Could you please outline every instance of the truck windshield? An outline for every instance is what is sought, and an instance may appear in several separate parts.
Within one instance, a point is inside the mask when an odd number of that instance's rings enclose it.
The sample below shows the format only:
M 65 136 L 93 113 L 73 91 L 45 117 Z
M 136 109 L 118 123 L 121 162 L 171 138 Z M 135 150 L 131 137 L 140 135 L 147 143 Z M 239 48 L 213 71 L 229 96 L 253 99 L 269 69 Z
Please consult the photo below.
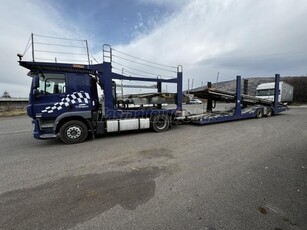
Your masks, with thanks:
M 274 89 L 265 89 L 261 90 L 257 90 L 256 92 L 256 96 L 274 96 Z
M 37 88 L 40 94 L 61 94 L 66 92 L 65 74 L 51 73 L 40 73 L 38 74 L 39 78 L 39 87 Z

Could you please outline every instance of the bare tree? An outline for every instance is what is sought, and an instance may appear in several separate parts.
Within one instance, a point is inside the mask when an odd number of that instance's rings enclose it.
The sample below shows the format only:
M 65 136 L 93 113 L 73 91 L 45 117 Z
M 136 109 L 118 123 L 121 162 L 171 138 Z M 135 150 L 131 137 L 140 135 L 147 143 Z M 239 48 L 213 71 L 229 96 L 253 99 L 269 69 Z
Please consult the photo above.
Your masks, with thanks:
M 4 91 L 3 96 L 2 94 L 2 98 L 11 98 L 10 94 L 8 93 L 10 92 Z

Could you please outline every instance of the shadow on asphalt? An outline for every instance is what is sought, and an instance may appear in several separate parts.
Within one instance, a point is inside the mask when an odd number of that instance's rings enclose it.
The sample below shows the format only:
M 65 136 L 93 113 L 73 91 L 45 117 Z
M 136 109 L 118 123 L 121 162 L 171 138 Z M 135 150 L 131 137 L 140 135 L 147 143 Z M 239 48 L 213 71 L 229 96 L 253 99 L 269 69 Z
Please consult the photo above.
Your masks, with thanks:
M 132 210 L 138 206 L 147 202 L 154 196 L 156 185 L 154 179 L 159 176 L 162 169 L 157 167 L 149 167 L 127 172 L 115 171 L 98 174 L 91 174 L 66 177 L 31 188 L 10 191 L 0 195 L 0 229 L 68 229 L 76 225 L 87 221 L 117 205 L 125 209 Z

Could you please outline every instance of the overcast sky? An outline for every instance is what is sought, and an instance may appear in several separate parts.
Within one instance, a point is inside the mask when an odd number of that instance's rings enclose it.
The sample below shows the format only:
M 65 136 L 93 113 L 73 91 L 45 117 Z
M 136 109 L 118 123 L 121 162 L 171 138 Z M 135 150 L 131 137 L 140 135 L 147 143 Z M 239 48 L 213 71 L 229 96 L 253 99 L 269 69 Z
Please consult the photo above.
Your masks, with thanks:
M 45 1 L 33 0 L 2 0 L 0 11 L 0 26 L 1 30 L 0 43 L 1 48 L 0 63 L 0 94 L 7 90 L 11 96 L 22 97 L 27 97 L 30 85 L 30 79 L 27 75 L 27 70 L 18 66 L 16 53 L 23 53 L 31 33 L 52 36 L 88 40 L 91 51 L 98 61 L 102 61 L 101 46 L 106 42 L 119 51 L 148 60 L 172 66 L 183 65 L 184 84 L 186 89 L 188 78 L 194 79 L 194 86 L 199 86 L 201 82 L 216 81 L 217 72 L 220 72 L 220 81 L 234 79 L 237 74 L 243 77 L 271 76 L 278 72 L 283 76 L 299 76 L 307 74 L 307 26 L 306 22 L 307 8 L 307 0 L 205 0 L 102 0 L 66 0 L 62 1 L 50 0 Z

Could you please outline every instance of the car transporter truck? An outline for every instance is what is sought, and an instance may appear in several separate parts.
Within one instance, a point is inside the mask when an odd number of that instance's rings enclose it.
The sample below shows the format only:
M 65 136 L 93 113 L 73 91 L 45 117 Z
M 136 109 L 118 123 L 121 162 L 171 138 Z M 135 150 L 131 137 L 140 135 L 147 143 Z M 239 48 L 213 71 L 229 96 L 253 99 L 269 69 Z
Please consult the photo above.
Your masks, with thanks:
M 134 74 L 119 73 L 114 71 L 114 54 L 115 50 L 108 45 L 103 45 L 103 62 L 96 64 L 90 63 L 90 56 L 86 40 L 86 56 L 88 60 L 86 64 L 61 62 L 57 57 L 51 61 L 38 61 L 37 53 L 43 51 L 36 48 L 40 45 L 48 48 L 46 43 L 36 41 L 32 33 L 27 46 L 27 50 L 32 48 L 32 61 L 23 61 L 24 54 L 18 54 L 20 66 L 28 69 L 32 81 L 27 109 L 27 115 L 32 118 L 34 139 L 47 139 L 59 137 L 64 143 L 71 144 L 83 142 L 89 137 L 93 138 L 97 135 L 101 134 L 131 130 L 152 129 L 157 132 L 167 131 L 173 124 L 184 123 L 192 123 L 200 125 L 251 118 L 260 118 L 264 116 L 268 117 L 286 110 L 286 106 L 278 102 L 279 82 L 279 75 L 275 75 L 274 101 L 261 99 L 241 93 L 241 77 L 237 75 L 236 84 L 236 92 L 223 91 L 212 88 L 210 82 L 202 97 L 208 100 L 206 112 L 197 114 L 191 114 L 182 108 L 183 98 L 183 75 L 182 66 L 174 67 L 175 77 L 167 78 L 161 76 L 153 77 L 146 77 Z M 144 82 L 152 84 L 156 92 L 139 96 L 138 100 L 143 101 L 140 106 L 132 106 L 131 100 L 123 95 L 118 97 L 116 87 L 124 85 L 117 84 L 124 81 Z M 222 112 L 213 111 L 213 104 L 217 101 L 230 101 L 235 103 L 234 109 Z M 172 94 L 163 93 L 162 88 L 165 83 L 175 85 L 176 92 Z M 166 102 L 173 102 L 175 108 L 166 108 L 161 105 Z M 68 54 L 62 51 L 49 51 L 49 53 L 57 53 Z M 99 94 L 100 90 L 104 93 L 102 99 Z M 150 61 L 152 65 L 157 64 Z

